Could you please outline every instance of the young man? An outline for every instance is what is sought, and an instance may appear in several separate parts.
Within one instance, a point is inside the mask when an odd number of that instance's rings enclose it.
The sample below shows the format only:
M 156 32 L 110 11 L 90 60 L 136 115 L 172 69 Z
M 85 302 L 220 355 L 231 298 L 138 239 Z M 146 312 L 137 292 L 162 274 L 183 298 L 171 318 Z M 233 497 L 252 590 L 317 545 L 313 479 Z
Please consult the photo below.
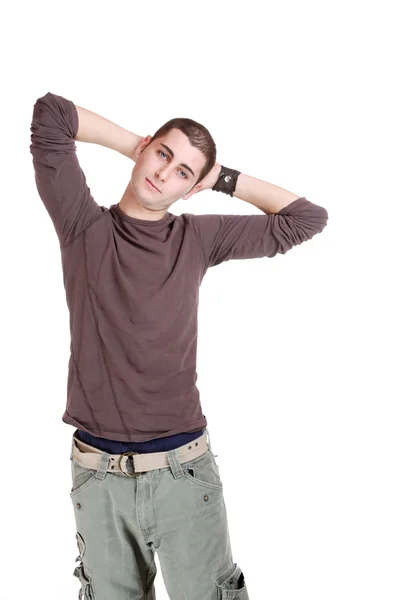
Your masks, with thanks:
M 199 288 L 207 269 L 226 260 L 276 256 L 322 232 L 328 221 L 327 210 L 289 191 L 217 164 L 215 144 L 206 127 L 189 119 L 172 119 L 152 136 L 140 137 L 62 97 L 49 93 L 37 100 L 33 112 L 31 146 L 37 188 L 59 238 L 67 302 L 70 313 L 71 345 L 67 390 L 67 405 L 62 420 L 76 428 L 71 441 L 72 498 L 80 563 L 73 572 L 81 582 L 80 598 L 102 600 L 155 599 L 155 551 L 159 558 L 165 585 L 171 600 L 249 599 L 242 569 L 233 561 L 221 477 L 211 446 L 206 417 L 202 412 L 196 381 L 197 316 Z M 74 140 L 100 144 L 118 151 L 136 162 L 121 201 L 108 209 L 95 203 L 79 164 Z M 207 188 L 233 195 L 257 206 L 266 215 L 175 215 L 167 210 L 172 204 Z

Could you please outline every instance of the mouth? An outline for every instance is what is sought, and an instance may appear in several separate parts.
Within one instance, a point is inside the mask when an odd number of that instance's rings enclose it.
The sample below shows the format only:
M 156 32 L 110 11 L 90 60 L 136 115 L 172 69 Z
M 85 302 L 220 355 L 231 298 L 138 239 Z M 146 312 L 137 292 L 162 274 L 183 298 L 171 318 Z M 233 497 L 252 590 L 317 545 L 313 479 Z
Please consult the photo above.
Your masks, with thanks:
M 147 177 L 146 180 L 150 185 L 151 186 L 155 189 L 160 192 L 160 191 Z

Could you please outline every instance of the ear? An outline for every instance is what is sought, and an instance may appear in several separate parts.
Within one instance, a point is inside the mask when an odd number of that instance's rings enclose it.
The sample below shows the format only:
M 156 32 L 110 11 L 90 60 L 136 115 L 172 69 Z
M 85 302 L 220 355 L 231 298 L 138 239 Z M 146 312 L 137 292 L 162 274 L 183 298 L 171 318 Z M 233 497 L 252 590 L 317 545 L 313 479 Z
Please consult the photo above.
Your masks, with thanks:
M 150 144 L 152 140 L 152 136 L 150 135 L 145 136 L 147 137 L 142 137 L 136 147 L 134 151 L 134 161 L 136 162 L 139 157 L 146 147 Z
M 201 191 L 202 187 L 201 181 L 191 189 L 187 194 L 182 197 L 182 199 L 186 200 L 188 199 L 194 194 L 200 191 Z

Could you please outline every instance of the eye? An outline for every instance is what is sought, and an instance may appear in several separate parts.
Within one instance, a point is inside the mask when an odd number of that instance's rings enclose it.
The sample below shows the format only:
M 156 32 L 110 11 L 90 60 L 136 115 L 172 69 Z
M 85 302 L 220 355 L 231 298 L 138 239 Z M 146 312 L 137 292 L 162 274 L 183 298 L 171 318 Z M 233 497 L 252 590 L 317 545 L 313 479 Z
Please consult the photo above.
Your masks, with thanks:
M 164 151 L 160 150 L 158 151 L 159 155 L 164 155 L 167 159 L 167 155 Z M 187 174 L 182 170 L 180 170 L 180 173 L 183 173 L 183 177 L 180 178 L 187 178 Z

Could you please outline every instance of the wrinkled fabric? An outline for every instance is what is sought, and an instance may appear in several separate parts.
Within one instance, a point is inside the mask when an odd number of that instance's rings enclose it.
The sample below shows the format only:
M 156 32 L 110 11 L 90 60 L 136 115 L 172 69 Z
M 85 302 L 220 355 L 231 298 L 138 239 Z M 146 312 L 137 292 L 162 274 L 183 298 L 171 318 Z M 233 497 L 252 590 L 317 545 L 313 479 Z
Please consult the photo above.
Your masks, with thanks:
M 128 217 L 116 203 L 107 208 L 96 204 L 77 158 L 75 140 L 79 124 L 78 112 L 73 102 L 50 92 L 36 101 L 33 111 L 30 147 L 38 192 L 51 219 L 59 241 L 71 336 L 66 405 L 62 420 L 96 437 L 129 442 L 142 442 L 186 432 L 199 431 L 208 425 L 202 410 L 199 390 L 196 384 L 197 324 L 199 289 L 207 269 L 228 260 L 270 257 L 288 252 L 293 246 L 303 243 L 322 231 L 327 223 L 327 210 L 301 197 L 276 214 L 263 215 L 183 214 L 178 216 L 168 212 L 157 222 Z
M 209 440 L 208 450 L 193 460 L 180 464 L 176 449 L 168 451 L 168 467 L 129 477 L 117 472 L 107 472 L 108 454 L 103 452 L 97 469 L 89 469 L 78 464 L 71 455 L 72 486 L 70 497 L 73 507 L 80 564 L 73 573 L 81 580 L 81 592 L 86 594 L 85 599 L 94 595 L 95 600 L 124 600 L 131 598 L 155 599 L 155 581 L 157 573 L 155 553 L 159 560 L 164 584 L 170 599 L 181 600 L 249 600 L 249 594 L 244 572 L 233 559 L 224 494 L 223 479 Z

